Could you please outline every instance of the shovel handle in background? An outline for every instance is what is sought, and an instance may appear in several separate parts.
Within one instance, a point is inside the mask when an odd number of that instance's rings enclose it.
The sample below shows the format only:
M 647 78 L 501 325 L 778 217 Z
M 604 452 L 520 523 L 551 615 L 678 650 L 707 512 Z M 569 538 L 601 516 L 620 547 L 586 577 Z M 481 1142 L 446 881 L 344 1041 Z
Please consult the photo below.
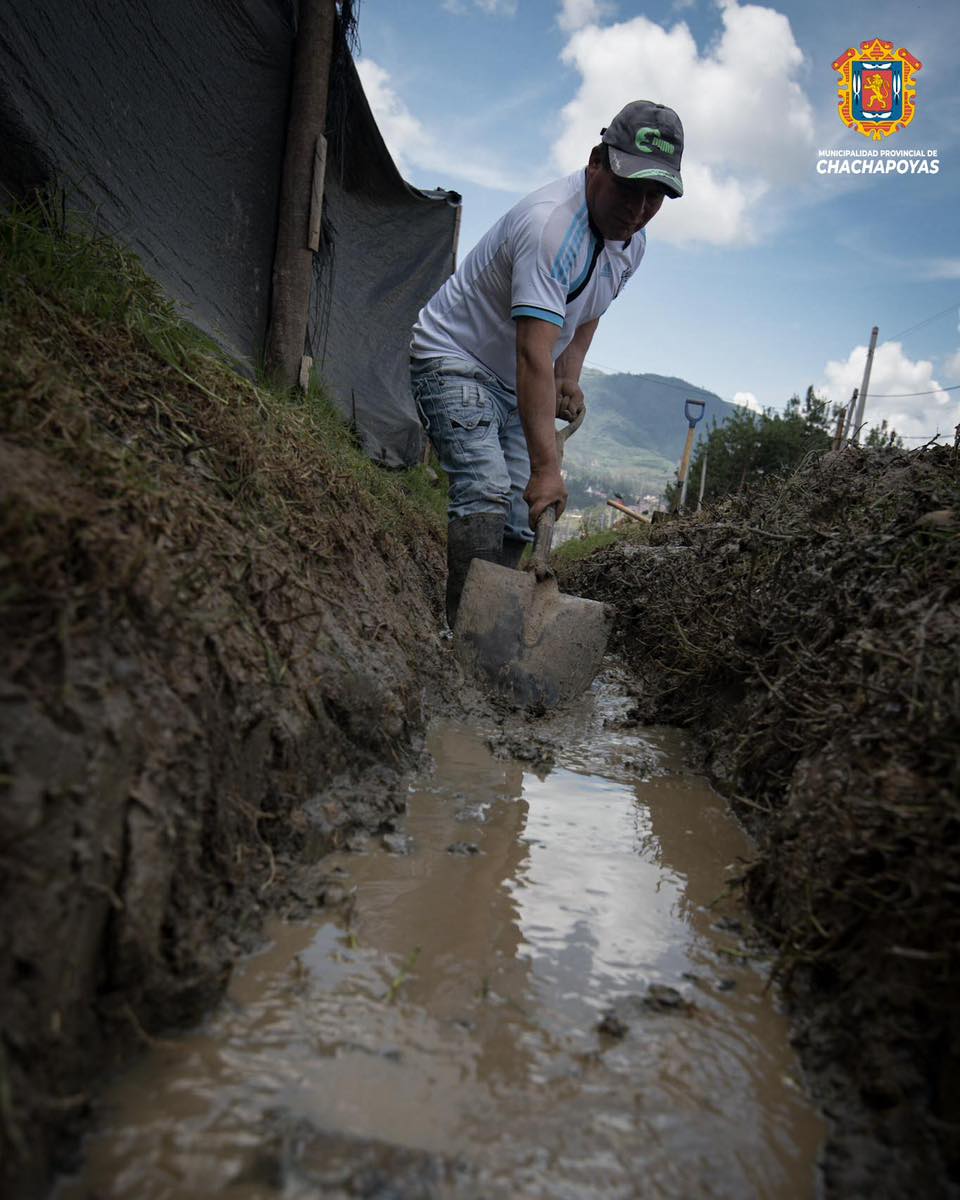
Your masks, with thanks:
M 551 504 L 541 515 L 536 526 L 533 552 L 529 568 L 541 579 L 548 570 L 548 561 L 557 517 L 556 506 Z M 585 407 L 573 420 L 563 428 L 556 431 L 556 441 L 558 461 L 558 467 L 562 465 L 565 441 L 581 426 L 585 416 Z
M 705 401 L 693 399 L 687 399 L 684 406 L 684 415 L 688 422 L 688 427 L 685 444 L 677 479 L 680 490 L 678 498 L 673 511 L 678 513 L 685 503 L 686 495 L 687 478 L 696 425 L 703 416 L 705 408 Z
M 645 523 L 650 523 L 649 518 L 634 511 L 624 504 L 616 500 L 607 499 L 606 504 L 616 510 L 638 522 Z

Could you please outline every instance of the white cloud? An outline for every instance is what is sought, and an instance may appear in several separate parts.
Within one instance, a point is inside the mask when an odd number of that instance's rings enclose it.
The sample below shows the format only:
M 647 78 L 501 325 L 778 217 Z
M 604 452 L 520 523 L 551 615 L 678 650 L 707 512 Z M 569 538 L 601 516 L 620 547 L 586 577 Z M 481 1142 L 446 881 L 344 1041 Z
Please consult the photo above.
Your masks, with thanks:
M 814 114 L 797 78 L 804 60 L 786 16 L 770 8 L 720 0 L 723 29 L 719 39 L 701 52 L 687 23 L 680 21 L 668 29 L 641 15 L 606 27 L 589 25 L 571 34 L 561 58 L 580 72 L 581 80 L 576 96 L 561 112 L 562 131 L 554 143 L 553 158 L 562 169 L 571 170 L 584 163 L 601 127 L 630 99 L 649 98 L 676 108 L 685 127 L 684 198 L 666 204 L 656 219 L 656 235 L 677 244 L 700 242 L 723 245 L 753 243 L 770 220 L 768 193 L 803 176 L 810 164 L 806 153 L 814 144 Z
M 953 280 L 960 279 L 960 258 L 941 258 L 930 259 L 924 263 L 920 264 L 922 278 L 932 280 Z
M 413 163 L 431 151 L 431 140 L 422 124 L 409 110 L 391 86 L 389 73 L 371 58 L 358 58 L 356 65 L 365 94 L 381 133 L 400 171 L 406 174 Z
M 957 394 L 944 391 L 933 373 L 933 363 L 928 360 L 912 360 L 904 353 L 900 342 L 893 341 L 879 344 L 874 357 L 864 416 L 867 427 L 886 419 L 889 425 L 906 439 L 915 440 L 932 436 L 937 431 L 950 438 L 960 417 L 960 400 L 954 398 Z M 824 369 L 825 381 L 817 390 L 832 402 L 846 405 L 850 400 L 853 388 L 861 385 L 868 347 L 861 345 L 854 348 L 846 360 L 828 362 Z M 932 393 L 928 395 L 902 395 L 902 393 Z
M 519 0 L 472 0 L 473 7 L 488 15 L 501 15 L 511 17 L 516 15 Z M 441 0 L 441 7 L 446 11 L 454 15 L 465 15 L 470 11 L 471 5 L 467 0 Z
M 557 18 L 558 27 L 565 32 L 571 33 L 587 25 L 596 24 L 601 20 L 612 15 L 615 10 L 615 5 L 607 0 L 562 0 L 561 10 Z
M 763 411 L 762 407 L 754 394 L 750 392 L 742 391 L 735 393 L 732 399 L 732 403 L 745 407 L 750 411 L 759 413 Z
M 404 178 L 419 176 L 425 186 L 447 186 L 459 179 L 487 188 L 515 193 L 524 189 L 524 181 L 481 149 L 473 147 L 467 160 L 455 147 L 447 148 L 409 109 L 393 87 L 389 73 L 371 58 L 358 58 L 356 65 L 367 99 L 384 140 Z M 424 181 L 423 172 L 430 172 L 430 177 Z
M 943 372 L 951 384 L 960 383 L 960 348 L 955 354 L 950 355 L 944 360 L 943 367 Z

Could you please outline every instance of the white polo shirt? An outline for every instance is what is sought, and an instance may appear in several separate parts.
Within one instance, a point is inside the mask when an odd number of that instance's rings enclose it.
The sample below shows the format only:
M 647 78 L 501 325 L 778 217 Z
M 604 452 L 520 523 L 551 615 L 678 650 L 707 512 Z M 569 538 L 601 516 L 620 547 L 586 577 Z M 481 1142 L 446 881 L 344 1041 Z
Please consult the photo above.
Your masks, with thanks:
M 516 390 L 516 317 L 537 317 L 561 328 L 553 353 L 556 359 L 567 346 L 579 326 L 603 314 L 641 262 L 647 241 L 642 230 L 626 243 L 602 240 L 589 223 L 585 190 L 586 172 L 581 170 L 540 188 L 520 201 L 489 230 L 417 316 L 411 343 L 411 354 L 418 359 L 451 355 L 473 361 L 495 374 L 509 390 Z

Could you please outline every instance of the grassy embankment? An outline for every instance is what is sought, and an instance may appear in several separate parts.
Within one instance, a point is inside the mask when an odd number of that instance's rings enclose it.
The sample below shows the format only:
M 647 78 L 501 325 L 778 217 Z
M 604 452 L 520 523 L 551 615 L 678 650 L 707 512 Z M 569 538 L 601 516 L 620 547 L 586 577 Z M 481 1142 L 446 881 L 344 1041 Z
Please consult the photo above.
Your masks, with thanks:
M 443 671 L 435 635 L 442 601 L 444 501 L 423 470 L 389 474 L 366 461 L 321 391 L 298 397 L 246 382 L 174 309 L 131 257 L 105 238 L 61 227 L 39 208 L 0 215 L 0 725 L 0 898 L 3 902 L 0 1069 L 3 1174 L 20 1195 L 41 1187 L 61 1130 L 87 1111 L 99 1067 L 152 1031 L 196 1015 L 222 988 L 240 929 L 255 930 L 263 906 L 285 901 L 287 873 L 307 842 L 319 849 L 402 808 L 402 793 L 383 775 L 382 786 L 349 788 L 362 772 L 401 762 L 423 725 L 423 684 Z
M 848 450 L 810 461 L 789 477 L 676 522 L 629 531 L 589 558 L 558 557 L 561 587 L 618 606 L 617 646 L 637 673 L 639 710 L 647 720 L 688 725 L 704 742 L 712 771 L 757 839 L 757 856 L 744 881 L 756 913 L 780 948 L 778 971 L 800 1020 L 801 1045 L 835 1123 L 826 1161 L 833 1194 L 947 1195 L 946 1175 L 960 1181 L 960 582 L 960 454 L 955 444 L 910 452 Z

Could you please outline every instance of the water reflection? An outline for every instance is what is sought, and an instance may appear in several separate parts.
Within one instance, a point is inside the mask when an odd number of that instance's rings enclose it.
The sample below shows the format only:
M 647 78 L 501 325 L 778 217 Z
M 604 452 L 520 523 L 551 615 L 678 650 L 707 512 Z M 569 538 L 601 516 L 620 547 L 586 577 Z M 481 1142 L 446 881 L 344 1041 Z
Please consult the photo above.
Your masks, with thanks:
M 515 760 L 495 757 L 478 731 L 460 724 L 437 727 L 429 742 L 437 767 L 412 792 L 405 830 L 413 845 L 406 856 L 371 850 L 337 859 L 357 889 L 353 919 L 273 928 L 274 943 L 236 973 L 226 1005 L 203 1027 L 154 1052 L 119 1081 L 106 1100 L 107 1121 L 89 1143 L 84 1178 L 62 1183 L 57 1200 L 228 1196 L 262 1200 L 279 1195 L 353 1195 L 324 1182 L 323 1163 L 369 1152 L 386 1179 L 398 1179 L 397 1147 L 465 1168 L 421 1188 L 381 1194 L 465 1197 L 800 1197 L 811 1194 L 819 1122 L 789 1078 L 794 1068 L 782 1020 L 733 932 L 717 929 L 713 903 L 746 842 L 706 783 L 686 773 L 674 734 L 623 733 L 596 723 L 567 738 L 557 766 L 534 773 Z M 652 1013 L 641 1000 L 652 981 L 678 987 L 693 1005 L 690 1013 Z M 597 1034 L 598 1016 L 612 1004 L 627 1005 L 627 1035 L 616 1043 Z M 258 1164 L 278 1136 L 284 1148 L 267 1182 Z M 631 762 L 661 763 L 641 781 Z

